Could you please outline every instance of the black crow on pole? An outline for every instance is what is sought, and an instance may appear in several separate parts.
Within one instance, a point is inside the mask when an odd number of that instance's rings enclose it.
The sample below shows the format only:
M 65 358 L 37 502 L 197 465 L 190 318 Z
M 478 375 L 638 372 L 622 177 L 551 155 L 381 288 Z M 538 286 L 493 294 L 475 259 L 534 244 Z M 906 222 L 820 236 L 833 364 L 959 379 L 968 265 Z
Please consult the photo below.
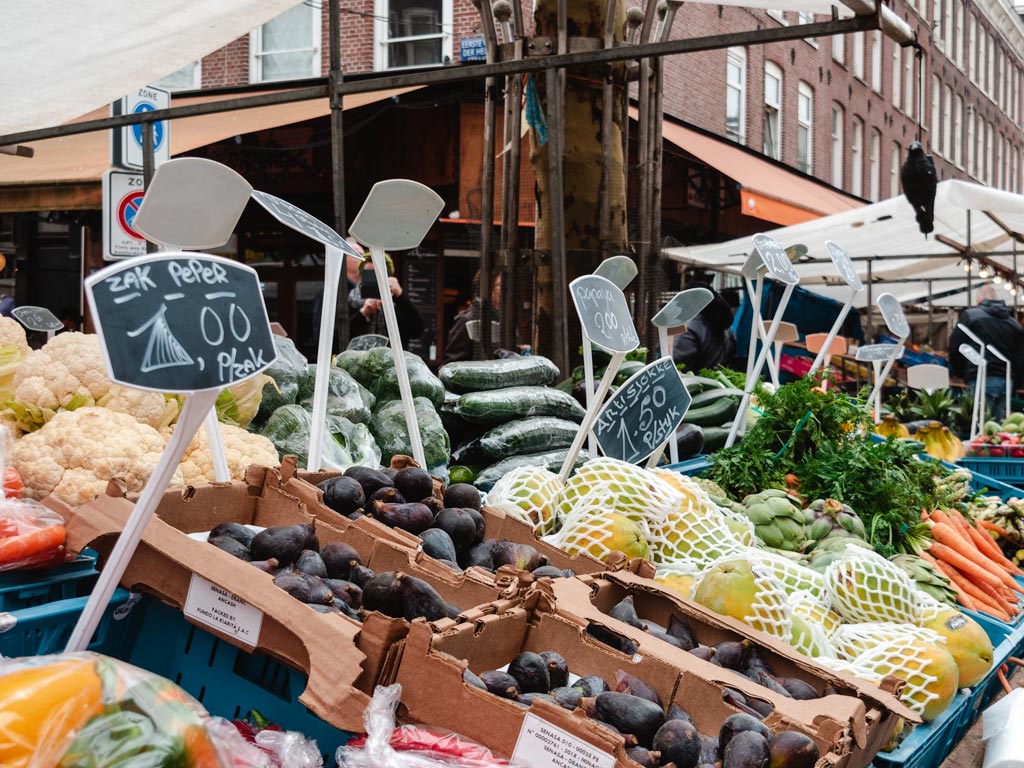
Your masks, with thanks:
M 901 181 L 904 193 L 914 210 L 920 231 L 926 235 L 933 231 L 934 202 L 937 184 L 937 175 L 932 156 L 925 153 L 921 143 L 915 141 L 909 147 L 907 156 L 901 168 Z

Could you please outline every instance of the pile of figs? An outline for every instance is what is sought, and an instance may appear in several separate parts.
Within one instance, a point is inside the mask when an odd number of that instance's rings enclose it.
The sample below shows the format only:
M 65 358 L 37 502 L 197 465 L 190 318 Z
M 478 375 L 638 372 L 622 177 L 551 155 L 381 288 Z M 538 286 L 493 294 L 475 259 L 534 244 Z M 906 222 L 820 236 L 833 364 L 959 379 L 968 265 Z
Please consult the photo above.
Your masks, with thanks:
M 628 595 L 609 610 L 608 615 L 633 627 L 640 629 L 677 648 L 718 666 L 738 672 L 754 682 L 782 696 L 803 700 L 820 698 L 819 693 L 814 687 L 800 679 L 775 675 L 763 660 L 754 642 L 749 639 L 722 642 L 714 646 L 701 645 L 695 638 L 686 621 L 672 613 L 667 628 L 641 618 L 637 614 L 632 595 Z M 603 643 L 630 655 L 637 652 L 639 645 L 633 640 L 597 624 L 591 624 L 587 630 L 588 634 Z M 771 710 L 766 702 L 751 700 L 739 708 L 764 716 Z M 823 695 L 838 692 L 827 688 Z
M 479 490 L 469 484 L 455 484 L 448 487 L 440 501 L 433 493 L 433 483 L 429 473 L 418 468 L 376 470 L 354 465 L 342 475 L 330 478 L 318 484 L 323 493 L 324 505 L 351 520 L 368 515 L 390 527 L 401 529 L 420 538 L 422 551 L 457 572 L 475 566 L 493 572 L 507 564 L 519 570 L 532 572 L 535 576 L 557 578 L 574 574 L 548 565 L 545 557 L 533 546 L 506 540 L 485 539 L 486 528 Z
M 627 757 L 645 768 L 672 766 L 676 768 L 813 768 L 821 756 L 815 742 L 805 734 L 795 731 L 772 732 L 757 715 L 740 712 L 727 717 L 715 736 L 700 733 L 689 714 L 673 702 L 666 708 L 658 692 L 646 682 L 621 670 L 617 672 L 615 688 L 611 688 L 602 677 L 591 675 L 575 678 L 571 676 L 565 658 L 557 652 L 546 651 L 541 653 L 524 652 L 515 657 L 505 670 L 484 671 L 478 675 L 467 669 L 462 676 L 466 682 L 492 694 L 527 706 L 537 699 L 544 699 L 597 722 L 624 737 Z
M 460 609 L 448 604 L 428 582 L 401 572 L 376 572 L 363 565 L 357 550 L 342 542 L 328 542 L 321 547 L 315 529 L 307 524 L 269 527 L 257 533 L 239 523 L 222 523 L 210 531 L 209 543 L 273 575 L 274 584 L 321 613 L 341 613 L 360 622 L 370 611 L 378 611 L 389 617 L 410 620 L 422 617 L 431 621 L 459 615 Z

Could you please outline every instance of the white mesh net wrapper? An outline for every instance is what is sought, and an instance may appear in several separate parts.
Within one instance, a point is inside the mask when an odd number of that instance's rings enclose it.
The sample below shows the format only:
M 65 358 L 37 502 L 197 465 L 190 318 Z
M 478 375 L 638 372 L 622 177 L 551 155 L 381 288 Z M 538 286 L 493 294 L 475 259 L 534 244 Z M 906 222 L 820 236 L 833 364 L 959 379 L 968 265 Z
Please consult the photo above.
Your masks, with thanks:
M 652 473 L 664 480 L 683 495 L 684 501 L 691 501 L 695 509 L 702 511 L 716 512 L 723 517 L 724 521 L 736 543 L 745 546 L 755 546 L 757 542 L 756 534 L 754 525 L 746 515 L 718 505 L 714 502 L 706 491 L 690 477 L 665 469 L 653 469 Z
M 510 516 L 532 526 L 538 535 L 546 535 L 557 529 L 557 519 L 555 511 L 555 499 L 564 484 L 558 475 L 540 467 L 519 467 L 509 472 L 496 482 L 487 496 L 488 504 L 501 510 Z
M 775 553 L 756 549 L 750 551 L 750 557 L 756 557 L 763 563 L 770 567 L 778 580 L 788 592 L 807 591 L 828 608 L 829 600 L 825 587 L 825 581 L 822 575 L 794 560 Z
M 787 595 L 787 602 L 793 615 L 801 618 L 806 622 L 820 626 L 827 636 L 831 637 L 841 625 L 842 620 L 834 611 L 830 610 L 822 600 L 809 591 L 805 590 L 798 590 Z
M 657 566 L 654 581 L 675 592 L 687 598 L 692 597 L 695 584 L 702 569 L 694 562 L 681 560 Z
M 909 576 L 900 568 L 874 552 L 858 546 L 848 546 L 841 557 L 829 565 L 825 572 L 825 584 L 831 606 L 846 622 L 890 622 L 900 624 L 920 624 L 920 607 L 918 601 L 918 590 Z
M 817 660 L 821 665 L 834 671 L 851 675 L 860 679 L 877 685 L 882 682 L 885 676 L 874 671 L 846 660 L 834 658 L 821 658 Z
M 575 513 L 580 505 L 588 505 L 595 488 L 601 485 L 608 496 L 604 506 L 605 512 L 616 512 L 646 525 L 649 531 L 659 527 L 671 511 L 677 508 L 681 500 L 681 494 L 662 479 L 640 467 L 614 459 L 603 457 L 588 461 L 571 477 L 556 498 L 556 510 L 560 519 L 565 520 Z
M 659 565 L 681 560 L 707 565 L 721 558 L 742 555 L 746 549 L 737 539 L 726 523 L 726 519 L 716 506 L 701 508 L 687 499 L 670 512 L 661 525 L 653 529 L 652 554 L 655 563 Z
M 737 559 L 742 565 L 749 562 L 751 572 L 754 578 L 755 587 L 749 615 L 741 617 L 743 621 L 755 629 L 764 631 L 788 643 L 792 635 L 792 623 L 790 611 L 786 599 L 786 591 L 769 567 L 754 558 L 741 557 Z M 706 569 L 695 586 L 695 592 L 710 573 L 710 569 Z M 714 565 L 730 562 L 735 559 L 727 557 L 718 561 Z
M 928 704 L 940 698 L 940 694 L 935 689 L 938 678 L 929 672 L 933 660 L 925 650 L 928 646 L 922 644 L 920 640 L 908 636 L 901 639 L 894 639 L 880 643 L 853 658 L 850 662 L 855 668 L 863 669 L 880 676 L 894 675 L 904 680 L 905 685 L 900 694 L 900 700 L 918 714 L 923 714 Z
M 615 511 L 616 489 L 609 483 L 592 485 L 586 498 L 580 500 L 574 507 L 570 515 L 565 518 L 558 532 L 543 539 L 571 555 L 585 552 L 603 562 L 612 552 L 621 551 L 629 557 L 647 557 L 649 537 L 645 524 L 632 520 L 627 520 L 644 539 L 642 544 L 631 542 L 618 535 L 610 523 L 611 516 Z
M 946 639 L 932 630 L 912 625 L 883 622 L 862 623 L 841 625 L 832 636 L 832 643 L 840 659 L 851 661 L 880 645 L 893 642 L 943 644 Z

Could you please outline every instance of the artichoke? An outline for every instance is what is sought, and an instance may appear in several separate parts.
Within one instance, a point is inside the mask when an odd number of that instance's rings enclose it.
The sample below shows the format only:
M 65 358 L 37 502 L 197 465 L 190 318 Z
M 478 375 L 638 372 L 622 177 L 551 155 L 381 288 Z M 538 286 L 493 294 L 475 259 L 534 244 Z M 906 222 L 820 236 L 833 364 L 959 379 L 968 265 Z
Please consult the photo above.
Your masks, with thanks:
M 821 541 L 834 532 L 840 531 L 862 539 L 866 539 L 866 533 L 863 523 L 851 507 L 834 499 L 818 499 L 811 504 L 806 511 L 807 519 L 807 538 L 815 542 Z
M 754 524 L 757 537 L 769 547 L 797 553 L 803 549 L 806 541 L 806 530 L 804 513 L 792 500 L 786 492 L 778 489 L 768 489 L 760 493 L 747 496 L 743 500 L 744 513 Z
M 871 546 L 864 540 L 848 533 L 837 531 L 817 543 L 807 557 L 806 563 L 808 567 L 822 574 L 831 563 L 843 556 L 847 545 L 852 544 L 871 550 Z
M 949 580 L 930 563 L 915 555 L 907 554 L 899 554 L 891 557 L 890 561 L 910 576 L 915 582 L 916 586 L 940 602 L 952 606 L 957 606 L 956 593 L 950 586 Z

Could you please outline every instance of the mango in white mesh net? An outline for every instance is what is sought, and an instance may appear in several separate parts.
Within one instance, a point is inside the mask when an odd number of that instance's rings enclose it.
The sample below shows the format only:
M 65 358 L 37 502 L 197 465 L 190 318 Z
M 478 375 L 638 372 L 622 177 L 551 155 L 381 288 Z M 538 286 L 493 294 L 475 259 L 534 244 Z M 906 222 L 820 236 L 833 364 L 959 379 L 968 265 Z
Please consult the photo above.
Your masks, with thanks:
M 755 528 L 752 522 L 743 514 L 715 503 L 704 489 L 690 477 L 665 469 L 655 469 L 651 470 L 655 475 L 664 480 L 683 495 L 684 502 L 689 501 L 696 510 L 716 512 L 723 516 L 725 524 L 738 544 L 745 546 L 754 546 L 757 542 Z
M 920 608 L 917 589 L 908 575 L 900 568 L 874 552 L 857 546 L 847 546 L 843 554 L 826 568 L 824 577 L 827 595 L 832 608 L 847 622 L 886 622 L 916 624 L 920 623 Z
M 784 588 L 789 592 L 807 591 L 827 606 L 830 602 L 825 589 L 825 582 L 822 575 L 799 562 L 786 556 L 755 548 L 750 554 L 769 567 Z
M 669 513 L 660 526 L 652 527 L 653 560 L 657 565 L 682 560 L 688 560 L 702 565 L 711 563 L 723 557 L 742 555 L 746 548 L 740 544 L 726 523 L 726 519 L 717 508 L 701 508 L 688 501 L 684 501 Z
M 694 563 L 686 561 L 678 561 L 661 565 L 657 569 L 653 580 L 667 589 L 687 598 L 692 597 L 696 581 L 701 571 L 700 567 Z
M 838 614 L 828 608 L 824 601 L 807 590 L 799 590 L 787 594 L 787 602 L 793 615 L 798 616 L 807 622 L 820 626 L 827 636 L 831 637 L 840 626 L 842 621 Z
M 792 623 L 790 611 L 786 601 L 786 592 L 769 567 L 756 561 L 740 557 L 721 559 L 705 570 L 696 584 L 693 599 L 717 613 L 731 616 L 787 642 L 792 638 Z
M 905 705 L 917 713 L 927 722 L 933 720 L 947 708 L 955 696 L 959 686 L 959 671 L 955 660 L 949 652 L 938 644 L 926 643 L 909 636 L 902 639 L 889 640 L 877 645 L 853 658 L 849 663 L 855 667 L 865 669 L 874 674 L 883 676 L 892 675 L 907 682 L 899 696 Z
M 832 642 L 838 657 L 849 661 L 882 644 L 895 641 L 929 643 L 941 646 L 945 641 L 938 633 L 914 625 L 885 622 L 864 622 L 866 623 L 842 624 L 832 636 Z
M 567 482 L 556 498 L 556 512 L 560 520 L 566 519 L 576 511 L 579 506 L 588 504 L 595 490 L 600 487 L 605 498 L 605 511 L 621 514 L 643 524 L 650 530 L 660 526 L 670 512 L 681 504 L 681 494 L 657 475 L 638 466 L 610 458 L 602 457 L 586 462 Z
M 564 484 L 558 475 L 542 467 L 519 467 L 511 471 L 498 480 L 487 495 L 488 504 L 501 510 L 507 514 L 532 526 L 538 535 L 546 535 L 557 529 L 557 519 L 555 511 L 555 499 Z
M 572 555 L 584 552 L 603 562 L 612 552 L 621 552 L 629 558 L 649 558 L 649 536 L 644 525 L 614 510 L 613 504 L 616 491 L 608 484 L 598 484 L 592 487 L 590 495 L 575 506 L 571 514 L 563 520 L 562 526 L 558 532 L 544 539 Z

